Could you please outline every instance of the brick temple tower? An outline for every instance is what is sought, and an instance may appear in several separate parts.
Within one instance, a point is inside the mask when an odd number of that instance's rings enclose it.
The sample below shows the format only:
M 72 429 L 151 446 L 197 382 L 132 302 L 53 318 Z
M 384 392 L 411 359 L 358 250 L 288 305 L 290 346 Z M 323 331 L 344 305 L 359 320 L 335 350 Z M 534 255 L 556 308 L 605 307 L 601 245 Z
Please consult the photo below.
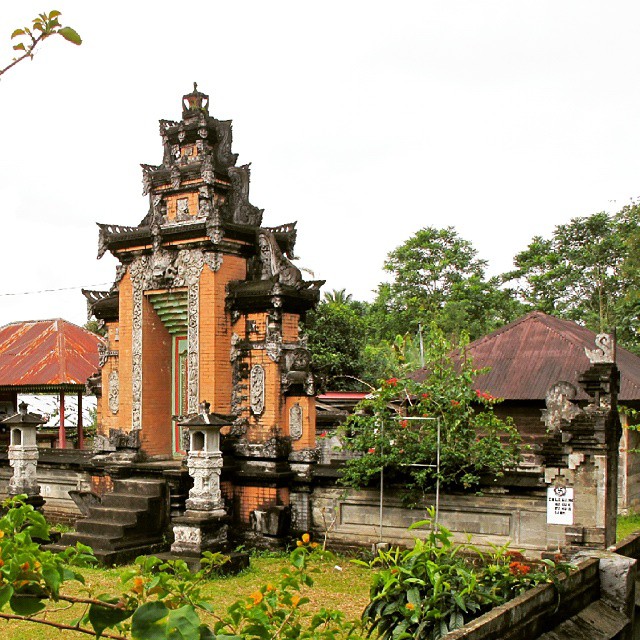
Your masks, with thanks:
M 183 97 L 182 121 L 159 121 L 164 157 L 160 166 L 142 164 L 144 193 L 149 195 L 149 212 L 137 226 L 100 224 L 98 258 L 109 250 L 119 261 L 115 282 L 110 291 L 85 291 L 91 313 L 106 324 L 109 345 L 101 352 L 101 388 L 98 447 L 104 460 L 111 456 L 121 463 L 142 458 L 161 460 L 183 457 L 188 446 L 178 424 L 197 413 L 199 402 L 209 401 L 212 412 L 234 416 L 234 423 L 225 440 L 235 470 L 223 484 L 228 501 L 233 502 L 235 517 L 243 523 L 268 521 L 271 507 L 290 505 L 292 479 L 308 477 L 315 450 L 315 401 L 309 354 L 299 334 L 299 322 L 318 301 L 321 282 L 305 282 L 292 261 L 296 236 L 295 223 L 270 228 L 261 226 L 263 211 L 249 203 L 250 165 L 236 166 L 237 155 L 231 152 L 232 123 L 209 116 L 209 98 L 194 86 L 194 91 Z

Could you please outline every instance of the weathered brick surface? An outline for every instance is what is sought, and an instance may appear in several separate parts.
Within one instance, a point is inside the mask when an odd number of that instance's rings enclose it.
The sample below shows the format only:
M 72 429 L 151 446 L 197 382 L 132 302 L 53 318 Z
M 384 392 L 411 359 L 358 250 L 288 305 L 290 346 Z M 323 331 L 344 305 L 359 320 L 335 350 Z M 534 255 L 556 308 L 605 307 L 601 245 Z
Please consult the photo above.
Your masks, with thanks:
M 200 400 L 205 399 L 211 403 L 211 411 L 229 413 L 232 389 L 232 368 L 230 356 L 232 330 L 230 318 L 225 309 L 226 285 L 229 281 L 246 278 L 246 260 L 237 256 L 225 255 L 218 271 L 214 272 L 205 265 L 200 280 L 200 304 L 199 327 L 200 343 L 199 382 Z
M 172 409 L 171 350 L 172 342 L 171 337 L 146 295 L 143 300 L 142 317 L 143 336 L 142 367 L 143 390 L 142 395 L 142 446 L 147 455 L 172 455 Z

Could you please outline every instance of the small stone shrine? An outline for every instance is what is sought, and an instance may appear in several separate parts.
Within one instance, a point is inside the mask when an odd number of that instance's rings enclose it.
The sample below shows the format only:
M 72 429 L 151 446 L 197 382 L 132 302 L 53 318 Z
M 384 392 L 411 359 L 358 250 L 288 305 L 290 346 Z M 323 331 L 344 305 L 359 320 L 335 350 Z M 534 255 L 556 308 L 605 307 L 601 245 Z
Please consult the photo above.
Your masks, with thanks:
M 101 352 L 101 378 L 94 383 L 100 388 L 97 451 L 101 464 L 131 465 L 141 460 L 182 459 L 189 448 L 187 430 L 210 414 L 232 415 L 232 424 L 222 429 L 225 466 L 220 487 L 226 511 L 242 529 L 253 523 L 255 535 L 277 535 L 285 531 L 291 505 L 297 528 L 306 528 L 308 513 L 305 481 L 315 460 L 315 401 L 309 354 L 299 333 L 299 323 L 318 302 L 320 281 L 305 281 L 293 262 L 296 237 L 295 223 L 262 227 L 263 211 L 249 202 L 250 165 L 236 166 L 237 155 L 231 152 L 232 123 L 209 115 L 209 97 L 195 89 L 184 97 L 181 121 L 160 120 L 163 156 L 161 165 L 142 164 L 144 194 L 149 196 L 149 211 L 138 225 L 100 224 L 98 258 L 108 251 L 119 261 L 114 284 L 109 291 L 85 291 L 91 313 L 107 328 L 107 344 Z M 194 475 L 199 464 L 220 464 L 214 456 L 209 458 L 204 447 L 188 458 Z M 187 509 L 198 512 L 203 499 L 194 486 Z M 197 408 L 204 397 L 210 401 L 211 414 Z M 192 429 L 191 448 L 199 435 Z
M 10 432 L 10 444 L 8 450 L 9 463 L 13 470 L 8 489 L 9 496 L 26 495 L 28 502 L 37 508 L 41 508 L 45 501 L 40 494 L 40 489 L 37 478 L 37 463 L 39 456 L 36 440 L 36 428 L 47 421 L 43 416 L 27 412 L 28 406 L 25 402 L 20 402 L 18 413 L 7 417 L 1 422 L 8 427 Z
M 233 425 L 234 416 L 222 416 L 209 413 L 210 404 L 205 402 L 200 405 L 200 413 L 180 425 L 188 428 L 190 446 L 187 458 L 187 466 L 194 483 L 189 492 L 185 515 L 174 519 L 173 531 L 175 540 L 172 546 L 172 553 L 179 555 L 199 556 L 203 551 L 216 551 L 224 548 L 227 542 L 227 530 L 226 513 L 222 496 L 220 479 L 223 463 L 220 447 L 220 431 L 222 427 Z
M 547 396 L 547 407 L 542 416 L 551 435 L 542 449 L 546 462 L 545 479 L 558 496 L 570 495 L 566 523 L 561 516 L 555 525 L 560 545 L 569 553 L 585 548 L 605 549 L 614 544 L 616 539 L 618 472 L 618 449 L 621 431 L 617 402 L 620 384 L 620 375 L 615 360 L 615 337 L 607 334 L 599 334 L 596 339 L 596 349 L 584 349 L 592 365 L 577 380 L 591 400 L 584 408 L 573 402 L 578 390 L 566 381 L 552 386 Z

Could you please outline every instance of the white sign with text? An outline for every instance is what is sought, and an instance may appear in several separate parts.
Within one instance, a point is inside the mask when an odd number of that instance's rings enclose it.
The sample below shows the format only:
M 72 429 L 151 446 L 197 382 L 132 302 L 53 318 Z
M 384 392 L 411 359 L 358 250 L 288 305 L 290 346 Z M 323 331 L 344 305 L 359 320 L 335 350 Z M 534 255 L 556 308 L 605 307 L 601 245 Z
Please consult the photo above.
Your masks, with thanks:
M 547 488 L 547 524 L 573 525 L 574 521 L 574 489 L 560 486 L 556 486 Z

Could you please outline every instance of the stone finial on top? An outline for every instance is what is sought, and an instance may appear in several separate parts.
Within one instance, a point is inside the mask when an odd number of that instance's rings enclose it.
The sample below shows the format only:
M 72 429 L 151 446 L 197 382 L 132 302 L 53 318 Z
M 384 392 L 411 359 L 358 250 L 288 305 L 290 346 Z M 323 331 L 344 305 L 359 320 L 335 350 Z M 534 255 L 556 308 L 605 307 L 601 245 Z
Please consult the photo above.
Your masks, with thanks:
M 616 357 L 616 346 L 615 333 L 611 334 L 601 333 L 596 336 L 595 343 L 597 348 L 592 350 L 585 348 L 585 353 L 592 364 L 602 363 L 607 364 L 611 364 L 615 363 Z
M 192 93 L 186 94 L 183 97 L 183 118 L 190 118 L 203 112 L 208 115 L 209 96 L 197 90 L 197 83 L 194 81 L 194 88 Z

